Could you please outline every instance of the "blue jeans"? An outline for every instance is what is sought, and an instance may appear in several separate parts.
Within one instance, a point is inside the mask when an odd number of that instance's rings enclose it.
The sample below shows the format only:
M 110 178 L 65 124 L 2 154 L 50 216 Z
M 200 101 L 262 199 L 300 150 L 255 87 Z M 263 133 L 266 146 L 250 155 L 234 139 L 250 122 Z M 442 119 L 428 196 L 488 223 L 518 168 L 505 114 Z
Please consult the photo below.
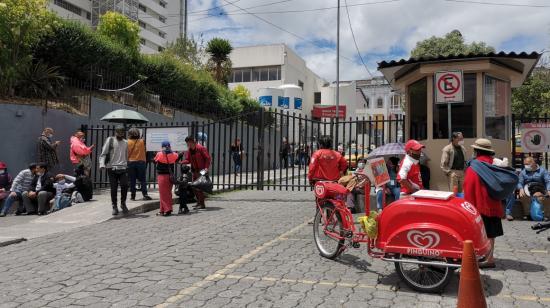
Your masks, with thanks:
M 512 192 L 505 200 L 505 211 L 506 215 L 512 215 L 512 209 L 515 202 L 514 194 Z
M 394 198 L 394 202 L 396 200 L 399 200 L 400 196 L 400 187 L 394 186 L 388 186 L 389 189 Z M 383 199 L 383 195 L 384 189 L 382 189 L 377 192 L 377 209 L 382 209 Z
M 22 193 L 18 192 L 16 192 L 16 196 L 15 197 L 9 196 L 5 199 L 4 205 L 2 209 L 2 213 L 7 214 L 15 201 L 19 201 L 19 205 L 18 210 L 23 208 L 22 201 Z
M 147 195 L 146 170 L 146 161 L 132 161 L 128 163 L 128 174 L 130 182 L 130 191 L 132 196 L 135 196 L 136 192 L 136 183 L 139 179 L 141 186 L 141 191 L 144 197 Z

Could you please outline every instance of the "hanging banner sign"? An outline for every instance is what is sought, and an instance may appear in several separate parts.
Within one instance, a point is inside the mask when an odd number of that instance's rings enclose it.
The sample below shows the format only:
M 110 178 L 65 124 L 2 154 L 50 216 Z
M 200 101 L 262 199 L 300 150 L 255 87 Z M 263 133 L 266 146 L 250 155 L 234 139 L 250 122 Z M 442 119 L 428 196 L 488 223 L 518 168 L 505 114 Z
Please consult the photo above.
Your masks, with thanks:
M 271 107 L 272 105 L 272 96 L 260 96 L 259 98 L 259 102 L 261 106 L 267 107 Z
M 336 106 L 320 106 L 318 105 L 313 107 L 312 113 L 312 117 L 319 118 L 336 118 Z M 338 110 L 339 118 L 344 119 L 345 119 L 346 115 L 346 105 L 341 105 L 343 106 L 339 106 Z
M 464 91 L 463 72 L 460 70 L 450 70 L 448 71 L 441 71 L 435 73 L 435 81 L 436 103 L 460 103 L 464 102 Z
M 294 109 L 298 110 L 302 110 L 302 99 L 300 98 L 294 98 Z
M 161 145 L 163 141 L 169 141 L 171 145 L 171 149 L 174 151 L 187 151 L 187 145 L 185 139 L 189 134 L 189 129 L 186 127 L 179 127 L 171 128 L 167 127 L 165 128 L 147 128 L 146 133 L 146 147 L 147 151 L 159 151 L 163 148 Z
M 278 107 L 286 109 L 290 108 L 289 107 L 289 97 L 286 97 L 278 96 Z
M 523 123 L 520 125 L 521 139 L 521 143 L 522 151 L 528 153 L 539 153 L 550 152 L 550 123 Z

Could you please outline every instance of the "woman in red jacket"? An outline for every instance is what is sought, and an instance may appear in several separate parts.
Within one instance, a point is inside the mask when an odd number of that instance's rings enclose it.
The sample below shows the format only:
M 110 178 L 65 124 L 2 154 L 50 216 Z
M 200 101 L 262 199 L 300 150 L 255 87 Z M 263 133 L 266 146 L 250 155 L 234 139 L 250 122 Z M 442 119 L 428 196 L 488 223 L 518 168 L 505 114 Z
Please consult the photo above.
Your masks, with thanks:
M 182 164 L 191 164 L 192 171 L 193 175 L 193 181 L 200 177 L 200 171 L 203 170 L 208 171 L 211 162 L 211 158 L 209 154 L 207 149 L 202 145 L 197 143 L 193 137 L 190 136 L 185 139 L 189 150 L 185 153 L 185 158 L 182 162 Z M 197 189 L 194 189 L 195 194 L 197 199 L 197 203 L 194 209 L 205 209 L 205 197 L 203 192 Z
M 178 160 L 179 157 L 177 153 L 172 152 L 170 143 L 167 141 L 162 141 L 162 151 L 157 152 L 154 161 L 156 162 L 157 178 L 159 188 L 160 202 L 160 212 L 156 215 L 165 216 L 170 216 L 172 212 L 173 201 L 172 194 L 172 186 L 173 184 L 170 178 L 170 173 L 174 174 L 175 168 L 175 164 Z
M 483 220 L 487 236 L 490 240 L 492 249 L 486 261 L 478 266 L 481 268 L 495 268 L 495 263 L 493 254 L 494 250 L 494 242 L 496 237 L 503 235 L 503 230 L 501 220 L 504 214 L 501 201 L 491 198 L 484 183 L 479 175 L 470 166 L 465 170 L 464 189 L 464 196 L 465 200 L 474 205 L 480 213 Z M 476 140 L 473 146 L 475 159 L 479 161 L 493 164 L 493 157 L 495 153 L 492 147 L 491 140 L 481 138 Z

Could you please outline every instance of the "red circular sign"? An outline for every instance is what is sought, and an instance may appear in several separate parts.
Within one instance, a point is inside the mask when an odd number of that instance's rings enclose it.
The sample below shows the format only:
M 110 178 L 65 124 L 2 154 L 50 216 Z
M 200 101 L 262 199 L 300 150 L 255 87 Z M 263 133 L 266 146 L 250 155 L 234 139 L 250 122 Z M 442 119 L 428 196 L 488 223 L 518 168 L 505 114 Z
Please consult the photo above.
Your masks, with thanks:
M 460 89 L 461 83 L 460 79 L 457 75 L 449 73 L 442 75 L 437 82 L 437 86 L 439 91 L 444 94 L 447 95 L 451 95 L 455 93 Z

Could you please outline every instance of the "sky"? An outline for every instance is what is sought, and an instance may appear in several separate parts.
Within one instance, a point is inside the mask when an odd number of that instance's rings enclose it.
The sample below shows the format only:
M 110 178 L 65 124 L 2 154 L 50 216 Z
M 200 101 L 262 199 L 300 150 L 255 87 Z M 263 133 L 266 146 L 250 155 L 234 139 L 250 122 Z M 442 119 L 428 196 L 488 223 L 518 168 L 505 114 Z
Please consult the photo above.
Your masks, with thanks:
M 433 36 L 442 36 L 455 29 L 461 32 L 467 43 L 474 41 L 484 41 L 498 51 L 539 52 L 550 50 L 550 0 L 340 0 L 340 80 L 364 79 L 381 74 L 377 70 L 377 62 L 407 58 L 417 42 Z M 337 7 L 338 0 L 189 0 L 188 32 L 196 39 L 207 41 L 215 36 L 228 39 L 234 47 L 283 43 L 293 49 L 304 59 L 311 70 L 328 81 L 334 81 L 336 77 Z M 548 58 L 550 51 L 543 55 Z M 352 30 L 355 37 L 356 46 L 353 39 Z

